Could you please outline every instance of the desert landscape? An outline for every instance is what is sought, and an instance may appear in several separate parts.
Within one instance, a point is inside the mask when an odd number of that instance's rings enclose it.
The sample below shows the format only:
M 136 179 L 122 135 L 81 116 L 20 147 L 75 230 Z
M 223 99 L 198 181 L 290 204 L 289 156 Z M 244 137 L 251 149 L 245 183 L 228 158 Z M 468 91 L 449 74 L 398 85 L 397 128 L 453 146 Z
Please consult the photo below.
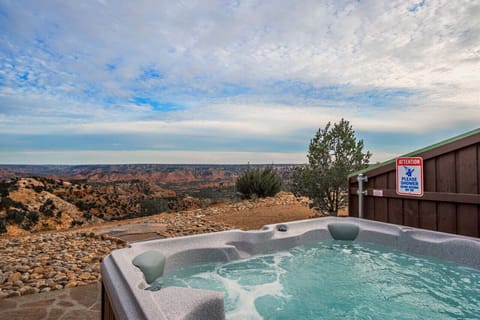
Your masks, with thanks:
M 202 208 L 239 199 L 234 187 L 236 179 L 240 173 L 246 169 L 247 165 L 116 165 L 87 166 L 0 166 L 0 234 L 17 235 L 32 232 L 52 230 L 61 230 L 72 227 L 145 216 L 165 212 L 174 212 Z M 288 190 L 290 173 L 295 165 L 276 165 L 275 169 L 283 181 L 284 190 Z
M 134 241 L 183 236 L 234 229 L 253 230 L 268 224 L 319 217 L 319 213 L 309 207 L 309 199 L 296 197 L 290 192 L 282 191 L 274 197 L 242 200 L 234 192 L 235 180 L 242 167 L 233 166 L 226 168 L 183 168 L 179 166 L 169 173 L 157 173 L 152 170 L 140 174 L 137 166 L 132 172 L 132 166 L 118 166 L 116 171 L 106 167 L 77 170 L 69 167 L 29 168 L 2 170 L 0 213 L 2 232 L 0 236 L 0 299 L 53 291 L 95 283 L 100 279 L 100 264 L 103 258 L 113 250 L 121 248 Z M 208 188 L 213 198 L 193 197 L 189 193 Z M 282 166 L 284 183 L 288 186 L 288 166 Z

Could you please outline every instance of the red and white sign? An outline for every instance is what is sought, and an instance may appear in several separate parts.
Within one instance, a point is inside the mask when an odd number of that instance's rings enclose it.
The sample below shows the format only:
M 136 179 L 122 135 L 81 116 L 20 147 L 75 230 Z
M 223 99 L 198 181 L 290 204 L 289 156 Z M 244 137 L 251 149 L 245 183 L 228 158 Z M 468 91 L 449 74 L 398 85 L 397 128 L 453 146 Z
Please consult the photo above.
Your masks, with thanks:
M 421 197 L 424 195 L 423 166 L 423 159 L 420 157 L 402 157 L 396 159 L 396 193 L 399 195 L 403 195 Z

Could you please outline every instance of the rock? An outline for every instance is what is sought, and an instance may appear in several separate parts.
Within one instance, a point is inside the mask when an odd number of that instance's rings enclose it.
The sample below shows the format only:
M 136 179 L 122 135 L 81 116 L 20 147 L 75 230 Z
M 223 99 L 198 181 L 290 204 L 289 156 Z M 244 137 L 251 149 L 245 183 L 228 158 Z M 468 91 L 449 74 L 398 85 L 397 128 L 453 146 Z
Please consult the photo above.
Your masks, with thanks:
M 21 281 L 25 282 L 29 280 L 30 276 L 30 275 L 27 271 L 27 273 L 22 274 L 21 279 Z
M 44 268 L 42 267 L 36 267 L 33 269 L 33 273 L 37 274 L 41 274 L 45 272 Z
M 8 278 L 8 282 L 10 282 L 15 283 L 13 282 L 17 281 L 21 279 L 21 274 L 20 272 L 16 272 L 14 273 Z
M 22 266 L 17 266 L 16 271 L 21 273 L 25 273 L 29 271 L 30 268 L 28 266 L 22 265 L 24 266 L 20 265 Z
M 37 259 L 42 263 L 42 262 L 46 262 L 50 260 L 51 258 L 48 256 L 42 256 Z M 43 272 L 43 267 L 42 270 L 41 272 Z
M 65 286 L 65 288 L 68 288 L 75 287 L 79 284 L 75 281 L 72 281 L 68 282 Z
M 8 266 L 4 266 L 3 269 L 6 273 L 11 274 L 15 272 L 16 272 L 16 267 L 11 265 L 6 265 Z
M 44 272 L 46 273 L 55 272 L 54 270 L 55 270 L 53 266 L 45 266 L 44 268 Z
M 68 278 L 66 274 L 61 272 L 60 272 L 58 273 L 57 273 L 53 279 L 54 281 L 59 282 L 68 281 Z
M 20 296 L 20 292 L 16 291 L 12 291 L 8 293 L 7 298 L 15 297 L 19 297 Z
M 21 287 L 23 286 L 23 282 L 20 280 L 15 281 L 13 284 L 15 287 Z
M 79 279 L 84 280 L 89 280 L 91 278 L 91 274 L 89 273 L 83 272 L 85 273 L 81 273 L 79 276 Z
M 21 288 L 20 287 L 19 291 L 22 296 L 24 295 L 38 293 L 40 290 L 38 288 L 34 288 L 30 286 L 25 286 Z
M 34 273 L 32 274 L 31 274 L 30 278 L 33 279 L 37 280 L 40 279 L 44 278 L 44 275 L 42 274 Z

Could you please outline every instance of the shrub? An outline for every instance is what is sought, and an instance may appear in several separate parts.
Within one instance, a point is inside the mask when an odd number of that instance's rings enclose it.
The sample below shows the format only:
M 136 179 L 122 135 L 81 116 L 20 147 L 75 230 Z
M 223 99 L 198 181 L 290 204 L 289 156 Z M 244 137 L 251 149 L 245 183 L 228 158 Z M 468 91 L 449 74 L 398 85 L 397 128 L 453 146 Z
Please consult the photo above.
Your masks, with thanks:
M 277 174 L 273 167 L 268 167 L 263 169 L 257 168 L 253 169 L 248 166 L 247 170 L 240 175 L 236 182 L 236 190 L 241 194 L 243 198 L 249 199 L 255 196 L 261 198 L 273 196 L 279 192 L 282 184 L 282 180 Z
M 157 214 L 162 212 L 166 212 L 171 210 L 171 206 L 172 200 L 176 200 L 176 198 L 170 197 L 168 198 L 158 198 L 145 200 L 141 200 L 140 203 L 141 207 L 140 211 L 140 215 L 144 216 L 147 215 Z
M 11 199 L 12 198 L 6 197 L 2 197 L 2 201 L 0 203 L 0 209 L 4 208 L 8 210 L 8 209 L 15 208 L 25 210 L 29 209 L 22 203 Z
M 30 220 L 33 224 L 36 224 L 39 220 L 39 214 L 36 212 L 29 212 L 26 214 L 26 218 Z
M 87 211 L 87 210 L 91 209 L 92 206 L 85 202 L 81 200 L 79 200 L 75 202 L 75 204 L 79 210 L 83 211 Z
M 78 225 L 79 226 L 83 225 L 83 221 L 76 220 L 72 220 L 71 225 L 71 227 L 74 227 Z
M 20 227 L 27 231 L 30 231 L 32 227 L 33 226 L 31 222 L 27 220 L 26 220 L 20 224 Z
M 6 218 L 9 220 L 14 220 L 16 211 L 18 210 L 14 208 L 9 208 L 8 210 L 7 208 L 6 214 Z
M 40 193 L 46 189 L 42 186 L 33 186 L 32 188 L 35 192 Z
M 13 213 L 13 218 L 16 223 L 21 223 L 24 219 L 25 216 L 27 212 L 22 210 L 15 210 Z M 8 211 L 7 214 L 8 216 Z
M 0 197 L 7 197 L 9 193 L 10 189 L 12 185 L 12 183 L 8 181 L 0 181 Z
M 56 208 L 54 203 L 53 200 L 49 199 L 47 199 L 42 205 L 39 209 L 40 212 L 47 216 L 52 217 L 54 214 L 53 210 Z
M 1 220 L 0 221 L 0 233 L 6 233 L 7 231 L 6 227 L 7 225 L 6 221 L 7 220 L 3 219 Z
M 39 218 L 39 214 L 36 212 L 26 212 L 25 215 L 26 220 L 24 218 L 20 226 L 24 229 L 28 231 L 38 222 Z

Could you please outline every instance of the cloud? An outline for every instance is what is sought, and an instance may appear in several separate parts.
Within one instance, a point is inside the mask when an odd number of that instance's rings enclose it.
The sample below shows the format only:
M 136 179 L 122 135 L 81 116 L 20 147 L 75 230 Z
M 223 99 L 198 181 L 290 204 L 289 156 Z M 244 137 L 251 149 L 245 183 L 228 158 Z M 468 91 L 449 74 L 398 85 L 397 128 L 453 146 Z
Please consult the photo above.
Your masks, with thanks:
M 432 85 L 431 70 L 445 65 L 456 69 L 455 64 L 467 58 L 478 57 L 478 42 L 471 41 L 479 36 L 479 27 L 469 10 L 477 9 L 474 4 L 464 1 L 453 2 L 441 1 L 420 6 L 415 2 L 401 1 L 384 3 L 340 1 L 320 4 L 316 1 L 280 2 L 273 6 L 264 2 L 240 2 L 237 7 L 231 7 L 228 2 L 214 1 L 182 3 L 139 1 L 134 10 L 127 1 L 110 2 L 105 6 L 87 0 L 82 7 L 75 3 L 37 3 L 33 1 L 29 6 L 10 3 L 8 23 L 17 18 L 24 18 L 25 26 L 8 27 L 10 41 L 21 39 L 37 41 L 27 46 L 47 62 L 46 66 L 59 73 L 63 71 L 65 77 L 81 75 L 80 81 L 95 81 L 99 86 L 104 79 L 113 79 L 128 84 L 144 77 L 146 70 L 153 70 L 153 74 L 162 74 L 154 82 L 190 82 L 199 77 L 206 78 L 207 84 L 229 81 L 250 83 L 270 79 L 300 79 L 318 84 L 326 82 L 396 87 L 417 84 L 428 87 Z M 38 19 L 30 13 L 36 10 L 43 19 Z M 411 11 L 412 6 L 418 6 L 416 10 Z
M 80 2 L 28 1 L 1 2 L 0 9 L 0 132 L 4 135 L 68 138 L 72 136 L 132 135 L 136 138 L 125 149 L 135 149 L 134 141 L 170 140 L 177 149 L 194 143 L 206 149 L 223 147 L 225 152 L 233 152 L 232 148 L 247 148 L 256 138 L 253 148 L 284 145 L 284 152 L 296 152 L 307 144 L 316 129 L 343 117 L 350 121 L 360 135 L 373 137 L 373 147 L 380 153 L 388 153 L 389 140 L 378 137 L 406 135 L 440 137 L 474 128 L 480 123 L 480 42 L 479 4 L 469 1 L 312 1 L 276 1 L 274 5 L 264 1 L 136 1 L 133 7 L 129 1 L 87 1 Z M 8 143 L 0 138 L 0 149 L 4 151 Z M 88 144 L 79 138 L 80 148 L 88 149 Z M 408 141 L 398 147 L 408 149 Z

